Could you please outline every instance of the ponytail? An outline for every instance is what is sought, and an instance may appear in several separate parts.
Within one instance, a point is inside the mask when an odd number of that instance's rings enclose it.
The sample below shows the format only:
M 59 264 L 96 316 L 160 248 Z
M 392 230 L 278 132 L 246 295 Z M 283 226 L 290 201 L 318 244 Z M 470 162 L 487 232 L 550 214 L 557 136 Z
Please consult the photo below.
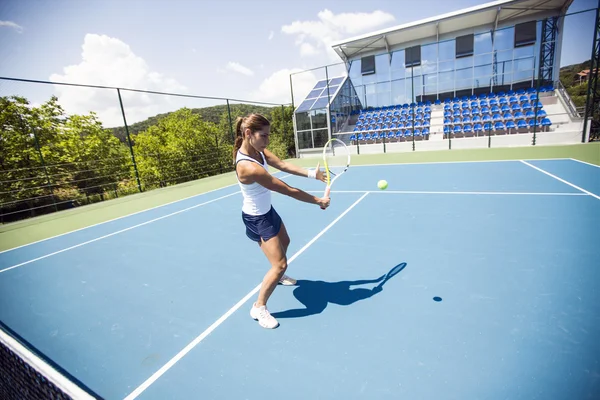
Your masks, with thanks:
M 233 149 L 233 160 L 235 164 L 235 162 L 237 153 L 241 146 L 243 141 L 243 135 L 242 130 L 243 132 L 242 126 L 244 119 L 243 117 L 239 117 L 236 119 L 235 128 L 235 137 Z

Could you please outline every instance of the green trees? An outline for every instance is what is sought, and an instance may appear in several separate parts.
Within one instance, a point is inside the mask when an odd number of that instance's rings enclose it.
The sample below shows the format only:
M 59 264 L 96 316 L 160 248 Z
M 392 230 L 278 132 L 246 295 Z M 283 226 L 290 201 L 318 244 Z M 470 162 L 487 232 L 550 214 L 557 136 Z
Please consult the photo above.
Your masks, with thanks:
M 67 115 L 54 96 L 42 105 L 34 106 L 23 96 L 0 97 L 0 222 L 7 222 L 138 192 L 136 172 L 141 182 L 141 190 L 150 190 L 222 173 L 232 170 L 233 125 L 237 116 L 255 112 L 263 113 L 272 121 L 271 150 L 283 159 L 294 155 L 294 146 L 291 107 L 256 107 L 244 104 L 210 107 L 206 109 L 182 108 L 174 112 L 152 117 L 137 125 L 137 130 L 130 131 L 135 161 L 134 165 L 124 128 L 105 129 L 94 112 L 84 115 Z

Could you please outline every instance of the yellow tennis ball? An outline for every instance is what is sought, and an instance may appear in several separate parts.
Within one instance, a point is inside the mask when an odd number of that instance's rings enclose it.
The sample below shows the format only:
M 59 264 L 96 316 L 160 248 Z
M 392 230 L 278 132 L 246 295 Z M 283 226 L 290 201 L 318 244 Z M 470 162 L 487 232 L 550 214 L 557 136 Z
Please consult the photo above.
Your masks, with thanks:
M 385 180 L 379 180 L 377 184 L 377 185 L 379 189 L 383 190 L 387 189 L 388 185 L 388 182 Z

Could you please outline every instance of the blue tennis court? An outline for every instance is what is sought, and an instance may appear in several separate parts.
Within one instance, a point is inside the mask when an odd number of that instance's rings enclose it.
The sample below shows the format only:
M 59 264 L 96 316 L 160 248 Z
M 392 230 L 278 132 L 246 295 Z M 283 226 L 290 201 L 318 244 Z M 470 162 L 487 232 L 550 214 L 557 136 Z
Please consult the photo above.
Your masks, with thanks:
M 257 245 L 246 238 L 240 214 L 241 194 L 235 185 L 50 239 L 0 253 L 0 319 L 4 325 L 100 397 L 107 399 L 316 399 L 592 399 L 600 393 L 600 282 L 598 234 L 600 223 L 600 167 L 570 159 L 352 166 L 333 186 L 331 207 L 325 210 L 274 193 L 273 202 L 291 235 L 288 275 L 298 279 L 297 287 L 278 286 L 269 302 L 269 309 L 281 324 L 276 330 L 262 329 L 248 314 L 269 264 Z M 322 194 L 323 183 L 286 175 L 287 184 Z M 386 192 L 376 189 L 379 178 L 390 182 Z M 384 282 L 385 275 L 396 266 L 399 273 Z

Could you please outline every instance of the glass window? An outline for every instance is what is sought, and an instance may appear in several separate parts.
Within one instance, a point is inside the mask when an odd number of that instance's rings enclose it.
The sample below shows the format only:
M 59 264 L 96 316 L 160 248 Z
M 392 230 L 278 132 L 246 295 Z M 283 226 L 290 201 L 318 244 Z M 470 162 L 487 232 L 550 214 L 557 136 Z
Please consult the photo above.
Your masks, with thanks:
M 481 33 L 482 34 L 475 35 L 474 40 L 474 52 L 476 55 L 479 54 L 492 53 L 492 39 L 491 32 Z
M 349 76 L 352 81 L 354 85 L 358 85 L 362 84 L 361 65 L 361 64 L 360 60 L 353 60 L 350 64 Z
M 492 65 L 488 65 L 486 66 L 478 66 L 474 68 L 474 76 L 477 78 L 483 77 L 490 76 L 493 74 Z
M 391 90 L 392 102 L 395 104 L 404 104 L 408 102 L 406 95 L 406 84 L 404 79 L 399 80 L 391 81 Z
M 324 109 L 320 109 L 318 110 L 312 110 L 312 128 L 315 129 L 322 128 L 326 128 L 327 126 L 327 111 Z
M 434 84 L 434 85 L 425 86 L 424 94 L 437 94 L 437 85 Z
M 505 61 L 501 62 L 497 62 L 496 65 L 496 74 L 500 75 L 513 72 L 512 71 L 512 61 Z
M 528 57 L 534 56 L 534 51 L 535 47 L 533 46 L 527 46 L 523 47 L 515 48 L 514 53 L 514 57 L 515 59 L 519 58 Z
M 497 62 L 506 61 L 512 61 L 513 50 L 509 50 L 507 51 L 498 51 L 496 55 L 496 60 Z
M 322 129 L 320 130 L 315 130 L 313 131 L 313 135 L 314 147 L 316 148 L 323 147 L 327 141 L 328 139 L 328 130 L 326 129 Z
M 495 86 L 499 86 L 510 85 L 512 82 L 512 76 L 511 72 L 506 74 L 500 75 L 496 75 L 494 79 L 494 84 Z
M 426 45 L 421 47 L 421 57 L 422 73 L 425 74 L 435 72 L 437 71 L 437 44 Z
M 455 78 L 458 80 L 471 78 L 473 75 L 473 70 L 472 68 L 468 68 L 466 69 L 457 69 L 455 72 Z
M 455 66 L 456 70 L 467 68 L 472 66 L 474 61 L 473 57 L 464 57 L 466 58 L 461 58 L 456 60 L 455 62 Z
M 312 141 L 312 131 L 308 130 L 310 131 L 298 132 L 298 147 L 301 149 L 313 148 Z
M 440 80 L 438 84 L 438 89 L 440 93 L 446 92 L 450 92 L 454 90 L 454 81 L 452 80 L 448 80 L 442 81 Z
M 474 65 L 476 66 L 491 65 L 493 61 L 493 58 L 491 53 L 488 54 L 475 56 L 474 61 Z
M 531 58 L 525 58 L 519 59 L 514 61 L 514 71 L 517 71 L 530 70 L 534 68 L 534 61 L 533 57 L 529 57 Z
M 439 53 L 439 59 L 440 61 L 449 60 L 453 60 L 455 57 L 455 41 L 454 39 L 446 41 L 440 42 L 438 47 Z
M 499 51 L 504 50 L 513 49 L 514 45 L 514 27 L 510 27 L 508 28 L 495 31 L 495 39 L 494 48 Z
M 513 74 L 513 78 L 514 82 L 518 82 L 526 80 L 532 80 L 533 78 L 533 70 L 527 70 L 523 71 L 515 71 Z
M 297 130 L 299 131 L 311 129 L 311 123 L 308 112 L 302 112 L 296 114 L 296 118 Z
M 375 58 L 377 82 L 389 81 L 390 67 L 389 58 L 388 54 L 384 54 L 380 55 L 377 55 Z
M 439 63 L 439 70 L 440 72 L 445 71 L 452 71 L 454 68 L 454 61 L 445 61 Z
M 404 54 L 404 50 L 398 50 L 400 51 L 396 51 L 392 52 L 391 57 L 392 57 L 391 62 L 391 69 L 394 70 L 399 69 L 403 69 L 404 67 L 404 58 L 405 58 Z

